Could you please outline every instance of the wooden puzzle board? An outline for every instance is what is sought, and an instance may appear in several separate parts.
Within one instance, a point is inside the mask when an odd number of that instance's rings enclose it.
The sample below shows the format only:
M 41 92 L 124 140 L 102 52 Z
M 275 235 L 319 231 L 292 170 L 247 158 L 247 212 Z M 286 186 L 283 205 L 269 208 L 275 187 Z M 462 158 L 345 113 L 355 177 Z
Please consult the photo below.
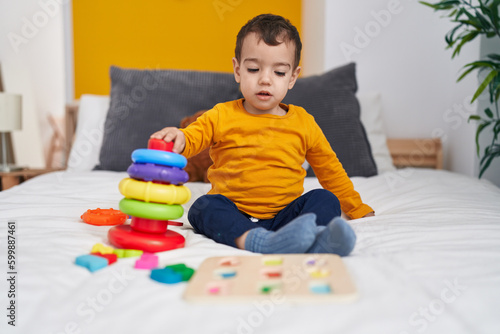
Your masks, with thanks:
M 271 255 L 247 256 L 212 257 L 205 260 L 188 283 L 184 296 L 187 301 L 198 302 L 229 302 L 252 301 L 276 297 L 285 302 L 316 302 L 320 301 L 339 302 L 351 301 L 357 299 L 357 291 L 340 257 L 332 254 L 275 254 Z

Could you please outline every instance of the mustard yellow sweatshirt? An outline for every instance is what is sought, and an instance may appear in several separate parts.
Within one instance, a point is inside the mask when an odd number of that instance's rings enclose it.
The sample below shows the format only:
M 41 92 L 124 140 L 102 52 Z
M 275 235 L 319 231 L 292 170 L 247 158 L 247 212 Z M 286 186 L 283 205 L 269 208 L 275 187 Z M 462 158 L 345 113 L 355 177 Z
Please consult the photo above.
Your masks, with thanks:
M 372 208 L 362 202 L 359 194 L 355 191 L 352 183 L 324 135 L 312 116 L 301 107 L 281 104 L 282 109 L 288 110 L 287 115 L 281 116 L 267 114 L 259 115 L 248 113 L 243 106 L 243 99 L 218 104 L 183 130 L 186 138 L 186 145 L 182 154 L 188 158 L 211 146 L 210 155 L 214 163 L 207 172 L 212 187 L 208 194 L 222 194 L 235 203 L 239 210 L 259 219 L 270 219 L 304 192 L 303 183 L 307 172 L 301 167 L 306 159 L 313 168 L 322 186 L 336 195 L 340 202 L 342 210 L 352 218 L 359 218 L 372 211 Z

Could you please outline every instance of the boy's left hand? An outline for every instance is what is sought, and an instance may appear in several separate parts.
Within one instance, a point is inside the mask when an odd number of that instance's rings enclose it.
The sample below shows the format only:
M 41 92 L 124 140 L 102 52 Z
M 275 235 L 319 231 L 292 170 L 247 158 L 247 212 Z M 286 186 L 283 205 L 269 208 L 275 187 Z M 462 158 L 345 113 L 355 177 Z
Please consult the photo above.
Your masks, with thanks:
M 363 215 L 363 219 L 365 217 L 370 217 L 375 216 L 374 211 L 367 213 L 364 217 Z

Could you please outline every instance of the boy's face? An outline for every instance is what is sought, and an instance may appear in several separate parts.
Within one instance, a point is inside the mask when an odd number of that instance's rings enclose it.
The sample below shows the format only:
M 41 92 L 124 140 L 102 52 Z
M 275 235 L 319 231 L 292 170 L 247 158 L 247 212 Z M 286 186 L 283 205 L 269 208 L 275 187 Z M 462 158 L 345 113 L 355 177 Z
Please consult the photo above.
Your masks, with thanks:
M 270 114 L 283 115 L 284 111 L 280 108 L 279 103 L 283 100 L 286 95 L 287 91 L 293 87 L 300 72 L 300 67 L 292 68 L 295 60 L 295 46 L 293 42 L 284 42 L 276 46 L 267 45 L 264 41 L 259 40 L 256 33 L 250 33 L 244 39 L 241 52 L 240 63 L 233 57 L 233 68 L 236 81 L 240 84 L 240 88 L 245 99 L 244 106 L 247 111 L 254 114 Z

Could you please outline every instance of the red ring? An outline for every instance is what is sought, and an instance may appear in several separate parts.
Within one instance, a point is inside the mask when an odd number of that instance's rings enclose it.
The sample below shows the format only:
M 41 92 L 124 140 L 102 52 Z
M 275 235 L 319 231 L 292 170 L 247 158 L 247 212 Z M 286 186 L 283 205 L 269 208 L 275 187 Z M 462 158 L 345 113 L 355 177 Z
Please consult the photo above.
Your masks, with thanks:
M 130 225 L 132 229 L 139 232 L 150 233 L 164 233 L 168 230 L 168 225 L 175 226 L 183 226 L 183 223 L 166 220 L 159 220 L 149 219 L 138 217 L 132 216 Z

